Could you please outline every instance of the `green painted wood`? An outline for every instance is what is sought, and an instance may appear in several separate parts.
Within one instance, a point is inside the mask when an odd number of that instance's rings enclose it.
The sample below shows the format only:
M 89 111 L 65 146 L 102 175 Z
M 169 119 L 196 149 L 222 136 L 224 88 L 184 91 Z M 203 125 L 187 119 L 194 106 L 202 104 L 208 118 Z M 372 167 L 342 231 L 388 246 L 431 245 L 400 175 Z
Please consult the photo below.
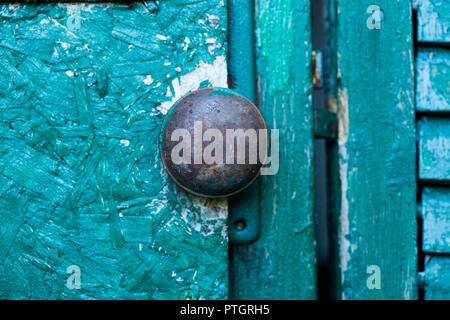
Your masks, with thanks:
M 432 180 L 446 182 L 450 182 L 450 118 L 438 118 L 424 117 L 418 123 L 418 141 L 419 157 L 419 179 Z
M 125 5 L 113 4 L 40 5 L 6 4 L 0 5 L 0 137 L 0 298 L 5 299 L 201 299 L 222 299 L 228 297 L 228 267 L 227 204 L 225 200 L 207 200 L 187 195 L 170 181 L 161 164 L 158 148 L 159 131 L 165 114 L 173 103 L 188 90 L 207 85 L 227 86 L 226 53 L 226 2 L 218 0 L 206 1 L 176 0 Z M 81 289 L 69 289 L 66 285 L 71 264 L 79 266 L 81 273 Z
M 417 0 L 418 20 L 418 41 L 435 42 L 450 42 L 450 2 L 447 0 Z
M 258 0 L 256 4 L 256 35 L 257 71 L 259 75 L 259 105 L 270 129 L 279 129 L 279 171 L 275 176 L 261 176 L 261 224 L 261 236 L 255 243 L 247 246 L 238 246 L 234 248 L 231 296 L 238 299 L 313 299 L 317 297 L 316 280 L 316 253 L 313 182 L 314 178 L 313 165 L 314 161 L 313 138 L 314 121 L 311 102 L 312 80 L 311 53 L 310 4 L 307 0 L 286 1 L 268 0 Z
M 332 298 L 341 299 L 341 283 L 339 265 L 340 258 L 339 241 L 339 222 L 341 203 L 341 185 L 339 176 L 339 146 L 336 140 L 329 140 L 327 146 L 327 153 L 328 169 L 327 167 L 328 195 L 329 235 L 329 255 L 330 267 L 328 272 L 330 287 L 329 293 Z M 338 108 L 337 102 L 338 98 L 338 83 L 337 79 L 338 69 L 338 62 L 337 64 L 338 55 L 336 50 L 337 46 L 337 19 L 338 15 L 337 0 L 326 0 L 327 5 L 325 19 L 326 23 L 325 27 L 326 47 L 325 51 L 324 76 L 325 83 L 324 88 L 326 93 L 327 103 L 327 109 L 337 114 Z
M 416 239 L 417 233 L 416 216 L 415 142 L 412 14 L 411 1 L 380 0 L 376 4 L 382 12 L 375 13 L 370 7 L 375 3 L 369 0 L 358 1 L 338 0 L 337 35 L 338 71 L 339 170 L 340 180 L 340 209 L 337 217 L 333 218 L 337 223 L 336 232 L 339 243 L 338 264 L 334 267 L 339 270 L 340 278 L 335 297 L 345 299 L 413 299 L 417 298 L 416 275 Z M 380 276 L 380 288 L 369 286 L 376 275 Z M 381 19 L 380 28 L 371 20 L 378 15 Z M 380 269 L 378 274 L 374 269 Z
M 424 284 L 424 296 L 425 300 L 450 300 L 450 256 L 426 256 L 424 276 L 423 282 Z
M 424 252 L 445 253 L 450 253 L 450 188 L 424 187 L 422 191 L 421 212 L 423 220 L 423 241 L 422 248 Z
M 229 87 L 247 98 L 251 101 L 256 104 L 256 74 L 254 42 L 254 0 L 228 0 L 228 20 L 229 24 L 228 33 L 229 48 L 228 53 Z M 260 231 L 259 190 L 259 180 L 256 180 L 253 184 L 238 194 L 229 198 L 229 227 L 230 243 L 240 245 L 252 243 L 258 238 Z M 230 257 L 233 259 L 232 247 Z
M 428 49 L 420 48 L 416 60 L 416 106 L 418 111 L 429 111 L 450 112 L 450 50 L 435 48 Z

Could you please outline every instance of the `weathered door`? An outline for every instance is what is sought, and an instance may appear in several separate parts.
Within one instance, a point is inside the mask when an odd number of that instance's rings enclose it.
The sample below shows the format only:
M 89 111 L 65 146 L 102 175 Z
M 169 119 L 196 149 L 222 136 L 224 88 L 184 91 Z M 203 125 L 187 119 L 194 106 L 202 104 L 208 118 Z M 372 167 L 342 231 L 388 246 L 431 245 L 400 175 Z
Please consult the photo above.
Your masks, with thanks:
M 234 298 L 281 298 L 300 299 L 316 297 L 314 194 L 313 160 L 312 65 L 309 0 L 277 1 L 172 0 L 138 2 L 130 4 L 104 3 L 4 4 L 0 6 L 0 126 L 2 143 L 0 149 L 0 298 L 60 298 L 215 299 L 228 297 L 228 257 L 232 260 L 230 296 Z M 279 167 L 274 175 L 266 176 L 239 196 L 230 200 L 232 209 L 231 231 L 234 246 L 228 251 L 227 200 L 207 200 L 186 194 L 168 178 L 159 158 L 158 137 L 164 116 L 175 101 L 189 91 L 204 86 L 227 87 L 229 79 L 230 86 L 259 105 L 270 129 L 279 129 Z M 233 30 L 227 30 L 227 8 Z
M 317 298 L 314 163 L 313 69 L 311 43 L 311 0 L 156 0 L 122 4 L 113 2 L 97 3 L 88 1 L 81 3 L 0 4 L 0 299 L 306 299 Z M 337 299 L 407 299 L 448 297 L 450 272 L 449 243 L 449 95 L 448 2 L 437 0 L 368 1 L 326 0 L 328 9 L 324 75 L 328 114 L 337 118 L 338 138 L 329 144 L 330 216 L 331 287 Z M 270 129 L 279 131 L 277 172 L 260 178 L 250 188 L 230 199 L 210 200 L 185 193 L 168 178 L 159 156 L 159 136 L 164 117 L 173 104 L 188 91 L 204 87 L 230 87 L 253 101 L 260 109 Z M 413 3 L 418 12 L 417 49 L 414 53 Z
M 227 87 L 227 14 L 226 3 L 221 0 L 196 1 L 175 0 L 171 1 L 148 1 L 131 4 L 20 4 L 1 4 L 0 9 L 0 132 L 0 298 L 76 299 L 80 298 L 184 299 L 226 298 L 228 294 L 227 200 L 207 200 L 190 196 L 175 186 L 168 178 L 162 167 L 158 150 L 159 131 L 165 114 L 173 103 L 188 91 L 203 86 Z

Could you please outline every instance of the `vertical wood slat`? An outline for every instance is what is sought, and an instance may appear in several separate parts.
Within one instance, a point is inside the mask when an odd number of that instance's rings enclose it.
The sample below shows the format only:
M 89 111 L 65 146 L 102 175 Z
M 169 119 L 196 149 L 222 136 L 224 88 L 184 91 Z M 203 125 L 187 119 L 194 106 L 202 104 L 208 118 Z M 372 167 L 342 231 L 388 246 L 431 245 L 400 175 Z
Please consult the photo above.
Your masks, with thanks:
M 417 297 L 416 282 L 416 213 L 415 140 L 414 118 L 412 10 L 410 1 L 380 0 L 376 2 L 381 11 L 367 11 L 375 2 L 367 0 L 358 1 L 338 0 L 338 22 L 337 43 L 338 65 L 339 170 L 341 199 L 339 211 L 334 218 L 338 244 L 338 263 L 335 267 L 339 276 L 336 298 L 351 299 L 413 299 Z M 376 267 L 380 267 L 380 288 L 370 286 L 376 283 Z M 376 19 L 378 14 L 381 19 L 380 29 L 375 28 L 371 15 Z
M 259 77 L 259 105 L 269 127 L 279 129 L 279 170 L 277 174 L 260 178 L 262 196 L 260 205 L 262 230 L 260 237 L 254 244 L 233 248 L 233 267 L 231 296 L 237 299 L 316 299 L 316 243 L 315 238 L 313 172 L 314 155 L 313 144 L 313 127 L 314 121 L 311 100 L 312 83 L 311 54 L 310 2 L 306 0 L 281 1 L 275 0 L 260 0 L 256 2 L 257 58 L 257 69 Z
M 228 0 L 228 38 L 229 42 L 228 51 L 228 80 L 230 88 L 241 94 L 254 103 L 256 103 L 256 86 L 254 40 L 254 5 L 253 0 Z M 238 194 L 229 199 L 229 235 L 231 244 L 246 244 L 254 242 L 259 235 L 260 226 L 259 207 L 259 179 L 250 186 Z M 240 222 L 245 224 L 245 228 L 241 229 L 236 226 Z

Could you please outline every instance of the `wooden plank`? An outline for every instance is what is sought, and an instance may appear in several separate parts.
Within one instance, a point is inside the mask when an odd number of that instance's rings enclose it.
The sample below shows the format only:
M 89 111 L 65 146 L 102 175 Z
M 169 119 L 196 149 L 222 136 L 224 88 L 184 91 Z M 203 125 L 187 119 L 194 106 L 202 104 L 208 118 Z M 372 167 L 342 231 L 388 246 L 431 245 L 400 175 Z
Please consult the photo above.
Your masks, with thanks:
M 426 42 L 450 42 L 450 2 L 446 0 L 417 0 L 418 18 L 418 40 Z
M 340 191 L 341 197 L 339 215 L 333 220 L 338 221 L 337 232 L 339 242 L 338 265 L 334 267 L 340 271 L 340 279 L 335 298 L 350 299 L 413 299 L 417 298 L 416 275 L 416 239 L 417 233 L 416 218 L 415 141 L 412 15 L 411 1 L 378 0 L 376 8 L 371 0 L 360 1 L 338 0 L 338 29 L 337 38 L 339 92 L 338 97 Z
M 421 212 L 423 220 L 423 251 L 427 252 L 442 253 L 450 253 L 450 188 L 433 188 L 425 187 L 422 191 Z
M 418 111 L 443 111 L 450 112 L 450 50 L 435 48 L 430 49 L 420 48 L 416 60 L 416 106 Z
M 450 118 L 437 118 L 425 117 L 418 122 L 419 168 L 419 179 L 447 182 L 450 181 Z
M 234 248 L 233 267 L 232 296 L 238 299 L 313 299 L 317 297 L 316 286 L 316 254 L 314 204 L 313 139 L 314 121 L 311 100 L 312 82 L 311 53 L 310 2 L 306 0 L 287 1 L 269 0 L 256 1 L 257 69 L 259 76 L 259 105 L 269 127 L 279 129 L 279 170 L 277 174 L 261 177 L 261 220 L 262 228 L 260 237 L 254 244 Z
M 424 286 L 425 300 L 450 300 L 450 256 L 426 256 L 424 276 Z
M 340 260 L 339 235 L 339 223 L 341 204 L 341 187 L 339 161 L 339 148 L 337 140 L 328 141 L 327 149 L 328 167 L 327 173 L 328 175 L 328 204 L 329 226 L 329 251 L 330 267 L 328 271 L 328 275 L 330 280 L 329 292 L 329 296 L 337 299 L 341 299 L 341 274 L 339 266 Z M 338 72 L 338 56 L 336 51 L 337 45 L 337 21 L 338 13 L 337 0 L 326 0 L 326 28 L 325 32 L 326 40 L 325 63 L 324 77 L 325 83 L 324 87 L 327 97 L 327 109 L 337 114 L 338 108 L 337 102 L 338 98 L 338 80 L 337 76 Z
M 224 299 L 228 297 L 228 260 L 227 205 L 225 200 L 206 200 L 188 195 L 171 182 L 161 164 L 158 148 L 159 134 L 164 115 L 173 103 L 188 90 L 204 85 L 223 87 L 227 85 L 227 17 L 226 2 L 221 0 L 203 1 L 178 0 L 127 4 L 29 4 L 1 4 L 0 9 L 0 138 L 0 279 L 0 299 Z M 67 286 L 73 264 L 80 268 L 81 285 L 79 289 Z
M 229 29 L 228 32 L 229 50 L 228 55 L 229 87 L 244 96 L 256 104 L 256 72 L 254 42 L 254 4 L 252 0 L 228 0 Z M 259 191 L 259 178 L 250 186 L 238 194 L 228 199 L 229 209 L 229 235 L 231 244 L 248 244 L 253 242 L 258 238 L 260 230 Z M 230 255 L 232 260 L 233 254 L 233 248 L 231 248 Z M 246 226 L 242 228 L 238 226 Z

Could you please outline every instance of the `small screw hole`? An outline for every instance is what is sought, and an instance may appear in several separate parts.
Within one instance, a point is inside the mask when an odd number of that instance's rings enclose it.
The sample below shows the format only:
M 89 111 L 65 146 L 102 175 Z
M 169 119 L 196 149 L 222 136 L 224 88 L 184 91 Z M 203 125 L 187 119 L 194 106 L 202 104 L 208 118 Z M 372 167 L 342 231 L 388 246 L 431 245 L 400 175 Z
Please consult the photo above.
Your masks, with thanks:
M 244 230 L 246 228 L 246 224 L 245 220 L 241 219 L 238 219 L 235 223 L 235 228 L 240 231 Z

